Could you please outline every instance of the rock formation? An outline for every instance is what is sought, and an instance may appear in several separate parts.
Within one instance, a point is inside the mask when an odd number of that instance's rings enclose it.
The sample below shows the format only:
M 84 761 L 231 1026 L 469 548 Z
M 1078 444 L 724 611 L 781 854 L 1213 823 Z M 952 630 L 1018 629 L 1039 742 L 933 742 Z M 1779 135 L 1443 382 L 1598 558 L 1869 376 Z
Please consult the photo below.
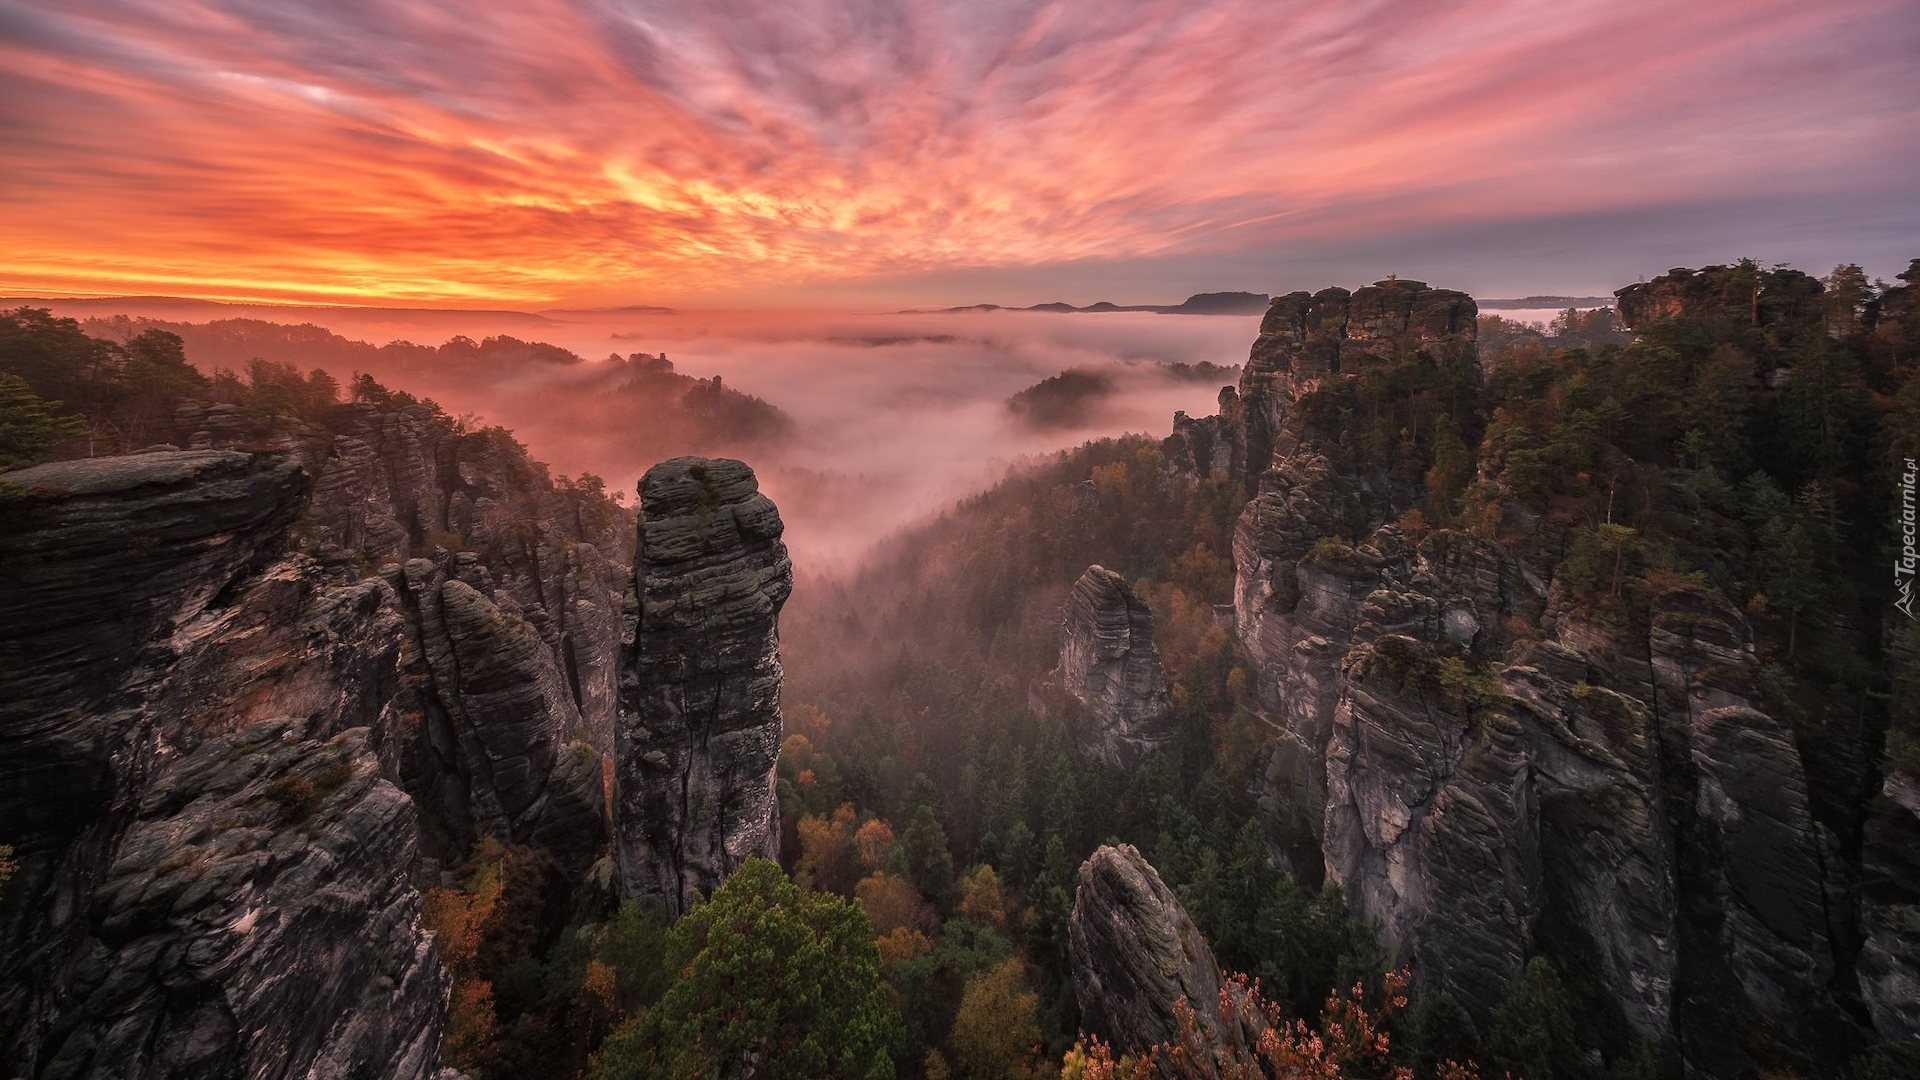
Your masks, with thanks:
M 584 871 L 600 853 L 605 835 L 600 755 L 588 740 L 585 720 L 532 624 L 497 605 L 485 592 L 428 559 L 412 559 L 402 568 L 402 590 L 433 690 L 422 701 L 426 724 L 423 759 L 408 770 L 425 798 L 441 809 L 440 820 L 457 826 L 461 848 L 476 836 L 488 834 L 542 846 L 574 873 Z M 455 564 L 454 573 L 474 568 Z
M 73 1020 L 45 1046 L 41 1075 L 433 1076 L 447 977 L 420 922 L 420 899 L 402 870 L 413 862 L 416 832 L 409 798 L 384 779 L 358 728 L 323 742 L 305 739 L 295 721 L 268 721 L 210 741 L 163 768 L 143 795 L 93 898 L 93 940 L 67 971 L 62 985 Z
M 1151 612 L 1120 575 L 1094 564 L 1074 584 L 1065 607 L 1060 660 L 1056 675 L 1060 689 L 1090 713 L 1089 723 L 1082 732 L 1082 742 L 1088 751 L 1114 765 L 1135 766 L 1173 738 L 1172 709 L 1166 673 L 1153 639 L 1154 620 Z
M 354 407 L 341 434 L 194 405 L 182 409 L 180 440 L 203 448 L 63 462 L 8 472 L 0 511 L 0 775 L 0 816 L 20 867 L 0 896 L 0 1058 L 25 1075 L 434 1076 L 448 983 L 418 912 L 429 861 L 457 860 L 483 832 L 542 848 L 562 866 L 581 871 L 606 849 L 601 757 L 611 747 L 619 609 L 614 568 L 598 552 L 625 546 L 626 531 L 604 502 L 552 483 L 503 432 L 468 432 L 428 407 Z M 223 449 L 234 444 L 275 446 L 274 453 Z
M 437 1060 L 445 981 L 418 917 L 419 896 L 409 877 L 417 833 L 411 800 L 381 776 L 366 732 L 345 730 L 379 716 L 334 711 L 390 688 L 396 620 L 380 618 L 380 588 L 315 589 L 304 556 L 283 554 L 308 488 L 306 474 L 283 456 L 191 451 L 57 463 L 7 474 L 26 494 L 7 502 L 0 555 L 10 582 L 0 686 L 0 797 L 21 867 L 0 901 L 0 946 L 10 965 L 0 997 L 0 1049 L 25 1074 L 64 1077 L 126 1068 L 124 1075 L 431 1075 Z
M 657 464 L 640 480 L 640 532 L 631 594 L 631 626 L 621 665 L 621 708 L 616 740 L 616 851 L 621 893 L 683 911 L 752 855 L 775 856 L 779 833 L 773 774 L 781 736 L 777 616 L 791 589 L 791 565 L 782 538 L 783 526 L 775 505 L 759 492 L 753 472 L 742 462 L 685 457 Z
M 1625 326 L 1642 327 L 1658 319 L 1680 316 L 1728 321 L 1742 326 L 1770 326 L 1784 322 L 1818 320 L 1821 282 L 1801 271 L 1784 268 L 1764 269 L 1754 263 L 1739 267 L 1709 266 L 1701 269 L 1675 268 L 1653 279 L 1629 285 L 1615 292 L 1617 310 Z
M 1325 394 L 1374 363 L 1471 373 L 1474 302 L 1416 282 L 1386 281 L 1350 294 L 1340 288 L 1275 298 L 1241 377 L 1213 418 L 1180 417 L 1162 452 L 1177 474 L 1243 483 L 1251 495 L 1235 530 L 1235 629 L 1255 671 L 1253 703 L 1276 730 L 1275 784 L 1262 804 L 1293 803 L 1274 843 L 1296 844 L 1310 818 L 1325 872 L 1360 914 L 1378 921 L 1393 961 L 1411 963 L 1416 993 L 1443 989 L 1483 1019 L 1536 946 L 1543 925 L 1576 939 L 1621 1018 L 1671 1064 L 1734 1049 L 1687 1028 L 1696 1010 L 1717 1009 L 1790 1038 L 1818 1011 L 1834 1009 L 1857 937 L 1859 994 L 1885 1036 L 1914 1030 L 1909 988 L 1920 984 L 1912 916 L 1920 889 L 1896 838 L 1916 835 L 1911 807 L 1884 795 L 1865 858 L 1884 869 L 1861 916 L 1848 915 L 1854 885 L 1840 841 L 1814 818 L 1807 764 L 1768 687 L 1745 615 L 1713 588 L 1677 581 L 1646 589 L 1633 620 L 1600 621 L 1530 548 L 1401 518 L 1427 499 L 1421 478 L 1351 452 Z M 1685 274 L 1632 293 L 1639 319 L 1730 302 Z M 1766 323 L 1769 287 L 1782 305 L 1803 293 L 1799 279 L 1762 277 L 1760 293 L 1739 298 Z
M 1250 1032 L 1219 1030 L 1217 1006 L 1224 979 L 1208 944 L 1160 876 L 1132 845 L 1102 846 L 1080 866 L 1074 907 L 1068 929 L 1073 981 L 1085 1031 L 1100 1036 L 1121 1052 L 1172 1040 L 1178 1033 L 1175 1004 L 1186 999 L 1209 1038 L 1244 1044 Z
M 1881 794 L 1870 808 L 1864 878 L 1864 928 L 1866 939 L 1858 962 L 1863 997 L 1877 1030 L 1890 1039 L 1920 1041 L 1920 783 L 1897 771 L 1886 778 Z

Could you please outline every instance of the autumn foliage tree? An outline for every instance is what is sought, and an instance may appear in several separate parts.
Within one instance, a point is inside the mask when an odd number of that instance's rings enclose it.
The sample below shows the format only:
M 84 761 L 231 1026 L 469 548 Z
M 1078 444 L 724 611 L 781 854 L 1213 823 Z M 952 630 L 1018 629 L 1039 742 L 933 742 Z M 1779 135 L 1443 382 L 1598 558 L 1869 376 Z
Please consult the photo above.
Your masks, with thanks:
M 1337 1080 L 1344 1078 L 1379 1078 L 1413 1080 L 1412 1069 L 1392 1063 L 1386 1020 L 1407 1006 L 1405 971 L 1386 974 L 1379 1005 L 1369 1008 L 1364 984 L 1329 995 L 1316 1028 L 1298 1019 L 1288 1020 L 1281 1006 L 1262 997 L 1259 984 L 1237 975 L 1229 979 L 1216 1001 L 1218 1024 L 1211 1030 L 1247 1033 L 1246 1039 L 1214 1038 L 1185 998 L 1175 1004 L 1177 1034 L 1174 1039 L 1116 1059 L 1110 1047 L 1097 1040 L 1069 1058 L 1068 1067 L 1079 1080 Z M 1477 1066 L 1447 1061 L 1436 1070 L 1437 1080 L 1478 1080 Z

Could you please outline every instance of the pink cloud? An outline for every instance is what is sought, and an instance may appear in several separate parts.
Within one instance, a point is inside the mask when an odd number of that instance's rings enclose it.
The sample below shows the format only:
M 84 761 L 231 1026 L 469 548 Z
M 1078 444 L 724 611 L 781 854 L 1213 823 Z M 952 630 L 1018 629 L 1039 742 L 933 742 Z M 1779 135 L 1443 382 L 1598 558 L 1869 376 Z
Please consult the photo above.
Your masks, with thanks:
M 0 144 L 0 291 L 145 291 L 280 298 L 506 301 L 724 296 L 747 290 L 954 270 L 1185 255 L 1379 234 L 1394 228 L 1752 197 L 1893 200 L 1918 154 L 1920 12 L 1901 0 L 1574 3 L 1086 2 L 1043 4 L 796 2 L 693 5 L 544 0 L 461 12 L 424 2 L 297 6 L 266 0 L 77 0 L 0 14 L 0 85 L 19 109 Z

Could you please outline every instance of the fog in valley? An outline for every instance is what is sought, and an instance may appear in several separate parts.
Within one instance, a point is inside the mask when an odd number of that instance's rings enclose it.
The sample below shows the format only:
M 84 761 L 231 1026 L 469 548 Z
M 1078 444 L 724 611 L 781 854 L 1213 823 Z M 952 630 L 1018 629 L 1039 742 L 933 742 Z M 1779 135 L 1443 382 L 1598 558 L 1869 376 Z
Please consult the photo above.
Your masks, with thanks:
M 438 403 L 455 416 L 508 428 L 558 474 L 592 472 L 631 497 L 640 472 L 667 455 L 693 453 L 736 455 L 754 466 L 788 522 L 788 543 L 803 574 L 850 570 L 871 544 L 986 487 L 1020 461 L 1112 434 L 1167 434 L 1175 410 L 1208 415 L 1257 333 L 1258 317 L 990 312 L 923 314 L 668 311 L 631 309 L 531 313 L 256 307 L 124 299 L 111 301 L 30 301 L 80 319 L 153 319 L 187 337 L 187 358 L 206 371 L 224 367 L 243 371 L 250 356 L 329 372 L 345 385 L 358 371 Z M 665 355 L 675 372 L 763 399 L 792 423 L 772 424 L 720 415 L 695 430 L 673 427 L 674 393 L 624 387 L 627 367 L 606 360 Z M 357 347 L 352 343 L 438 345 L 459 335 L 481 342 L 496 335 L 559 346 L 586 360 L 575 364 L 535 353 L 460 364 Z M 347 342 L 307 337 L 280 347 L 258 326 L 241 343 L 209 343 L 205 324 L 232 319 L 322 326 Z M 1075 373 L 1042 389 L 1038 408 L 1009 405 L 1010 397 L 1065 372 Z M 96 321 L 89 331 L 111 337 L 114 328 Z

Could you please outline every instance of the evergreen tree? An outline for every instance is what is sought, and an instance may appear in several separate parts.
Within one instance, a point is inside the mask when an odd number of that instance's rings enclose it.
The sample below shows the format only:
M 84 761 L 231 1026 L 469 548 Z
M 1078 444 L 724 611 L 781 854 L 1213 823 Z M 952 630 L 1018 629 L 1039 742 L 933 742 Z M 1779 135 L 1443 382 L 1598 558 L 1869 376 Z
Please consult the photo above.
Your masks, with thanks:
M 24 379 L 13 375 L 0 375 L 0 469 L 32 463 L 66 440 L 85 434 L 85 424 L 79 418 L 58 415 L 59 402 L 43 400 L 35 394 Z
M 1586 1076 L 1585 1059 L 1575 1035 L 1575 1026 L 1564 988 L 1550 961 L 1537 955 L 1527 963 L 1510 987 L 1491 1020 L 1486 1045 L 1489 1064 L 1526 1080 L 1570 1080 Z
M 954 884 L 954 864 L 946 835 L 931 805 L 923 802 L 914 812 L 907 828 L 898 838 L 891 856 L 891 868 L 914 884 L 922 893 L 943 907 L 951 897 Z

